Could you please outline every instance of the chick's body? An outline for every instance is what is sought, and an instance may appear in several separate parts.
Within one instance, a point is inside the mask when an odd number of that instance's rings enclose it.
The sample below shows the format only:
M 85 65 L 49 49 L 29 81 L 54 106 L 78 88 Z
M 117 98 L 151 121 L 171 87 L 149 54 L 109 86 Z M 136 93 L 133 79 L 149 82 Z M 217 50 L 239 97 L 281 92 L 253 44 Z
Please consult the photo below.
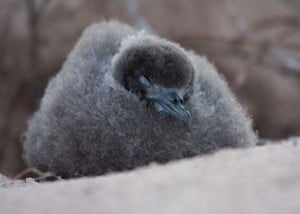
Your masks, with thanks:
M 251 128 L 251 122 L 235 99 L 226 84 L 220 77 L 213 66 L 205 59 L 183 49 L 175 44 L 157 37 L 143 34 L 136 31 L 130 27 L 116 22 L 109 22 L 90 26 L 83 34 L 81 38 L 67 59 L 62 69 L 49 83 L 39 109 L 30 121 L 24 144 L 25 158 L 29 164 L 45 171 L 53 171 L 64 177 L 71 177 L 77 175 L 98 175 L 113 171 L 120 171 L 147 164 L 154 161 L 160 163 L 204 153 L 211 152 L 224 147 L 244 147 L 254 145 L 257 138 Z M 144 43 L 172 48 L 182 55 L 193 70 L 190 97 L 184 104 L 191 117 L 189 129 L 175 118 L 157 111 L 125 87 L 117 70 L 130 58 L 130 53 L 124 54 L 133 46 L 139 49 Z M 162 57 L 154 60 L 158 64 L 162 61 Z M 166 75 L 160 78 L 168 78 Z

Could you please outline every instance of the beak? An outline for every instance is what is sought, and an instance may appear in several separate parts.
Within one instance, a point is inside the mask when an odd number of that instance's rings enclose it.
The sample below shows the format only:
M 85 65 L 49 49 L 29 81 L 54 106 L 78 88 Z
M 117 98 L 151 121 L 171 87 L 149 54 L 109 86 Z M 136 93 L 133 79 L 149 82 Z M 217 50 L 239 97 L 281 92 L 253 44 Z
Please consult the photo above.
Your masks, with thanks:
M 183 104 L 183 100 L 180 95 L 179 91 L 175 89 L 163 89 L 165 90 L 161 90 L 158 94 L 157 93 L 154 99 L 152 97 L 152 101 L 153 100 L 161 106 L 163 111 L 174 117 L 184 124 L 187 127 L 191 126 L 190 125 L 191 114 L 184 108 Z

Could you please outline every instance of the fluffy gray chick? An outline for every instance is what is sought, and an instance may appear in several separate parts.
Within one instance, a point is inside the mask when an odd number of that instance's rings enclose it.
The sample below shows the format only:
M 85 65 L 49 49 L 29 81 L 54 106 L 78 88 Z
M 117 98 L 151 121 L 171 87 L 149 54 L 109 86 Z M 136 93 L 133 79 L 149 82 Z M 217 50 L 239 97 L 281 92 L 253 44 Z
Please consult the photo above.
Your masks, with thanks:
M 153 162 L 163 163 L 172 160 L 183 158 L 214 151 L 224 147 L 247 147 L 255 144 L 256 136 L 251 127 L 251 122 L 229 89 L 226 83 L 218 74 L 213 66 L 204 58 L 183 49 L 179 45 L 157 37 L 138 32 L 128 26 L 115 22 L 110 22 L 91 25 L 84 33 L 75 47 L 68 57 L 62 69 L 49 83 L 39 109 L 30 121 L 24 144 L 25 157 L 29 165 L 36 167 L 44 171 L 52 171 L 64 177 L 70 177 L 78 175 L 100 175 L 108 172 L 126 170 Z

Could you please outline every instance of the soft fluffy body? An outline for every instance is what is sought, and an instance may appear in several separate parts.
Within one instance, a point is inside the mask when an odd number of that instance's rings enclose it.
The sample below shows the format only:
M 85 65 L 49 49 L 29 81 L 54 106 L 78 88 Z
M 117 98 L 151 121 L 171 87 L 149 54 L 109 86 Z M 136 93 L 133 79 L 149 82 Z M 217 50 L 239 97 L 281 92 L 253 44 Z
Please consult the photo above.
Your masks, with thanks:
M 83 34 L 61 70 L 49 83 L 39 109 L 30 121 L 24 144 L 25 158 L 29 165 L 36 167 L 44 171 L 53 171 L 64 177 L 70 177 L 78 175 L 98 175 L 113 171 L 118 171 L 130 169 L 155 161 L 160 163 L 214 151 L 224 147 L 247 147 L 255 144 L 256 136 L 251 127 L 251 121 L 236 100 L 225 82 L 218 74 L 215 69 L 206 59 L 191 52 L 186 51 L 178 45 L 155 36 L 151 36 L 136 31 L 130 27 L 116 22 L 109 22 L 91 25 Z M 191 124 L 189 130 L 173 118 L 159 113 L 150 108 L 133 93 L 129 91 L 122 85 L 117 72 L 117 64 L 127 57 L 122 56 L 129 47 L 142 45 L 146 41 L 155 44 L 163 44 L 177 49 L 191 64 L 194 72 L 192 86 L 193 90 L 185 106 L 191 114 Z

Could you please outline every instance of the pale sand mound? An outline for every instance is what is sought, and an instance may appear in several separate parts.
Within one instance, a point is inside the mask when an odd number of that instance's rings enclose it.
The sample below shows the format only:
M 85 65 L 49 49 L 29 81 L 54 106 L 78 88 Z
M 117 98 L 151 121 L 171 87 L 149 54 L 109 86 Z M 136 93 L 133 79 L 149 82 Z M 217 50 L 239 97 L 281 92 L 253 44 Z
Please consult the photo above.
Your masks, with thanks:
M 215 154 L 175 162 L 162 166 L 154 165 L 130 172 L 92 178 L 88 178 L 33 185 L 15 188 L 0 188 L 0 214 L 29 213 L 60 213 L 64 214 L 83 213 L 134 213 L 138 214 L 151 213 L 220 213 L 224 214 L 243 213 L 278 213 L 283 214 L 300 213 L 300 139 L 274 145 L 270 145 L 244 150 L 228 150 L 219 152 Z

